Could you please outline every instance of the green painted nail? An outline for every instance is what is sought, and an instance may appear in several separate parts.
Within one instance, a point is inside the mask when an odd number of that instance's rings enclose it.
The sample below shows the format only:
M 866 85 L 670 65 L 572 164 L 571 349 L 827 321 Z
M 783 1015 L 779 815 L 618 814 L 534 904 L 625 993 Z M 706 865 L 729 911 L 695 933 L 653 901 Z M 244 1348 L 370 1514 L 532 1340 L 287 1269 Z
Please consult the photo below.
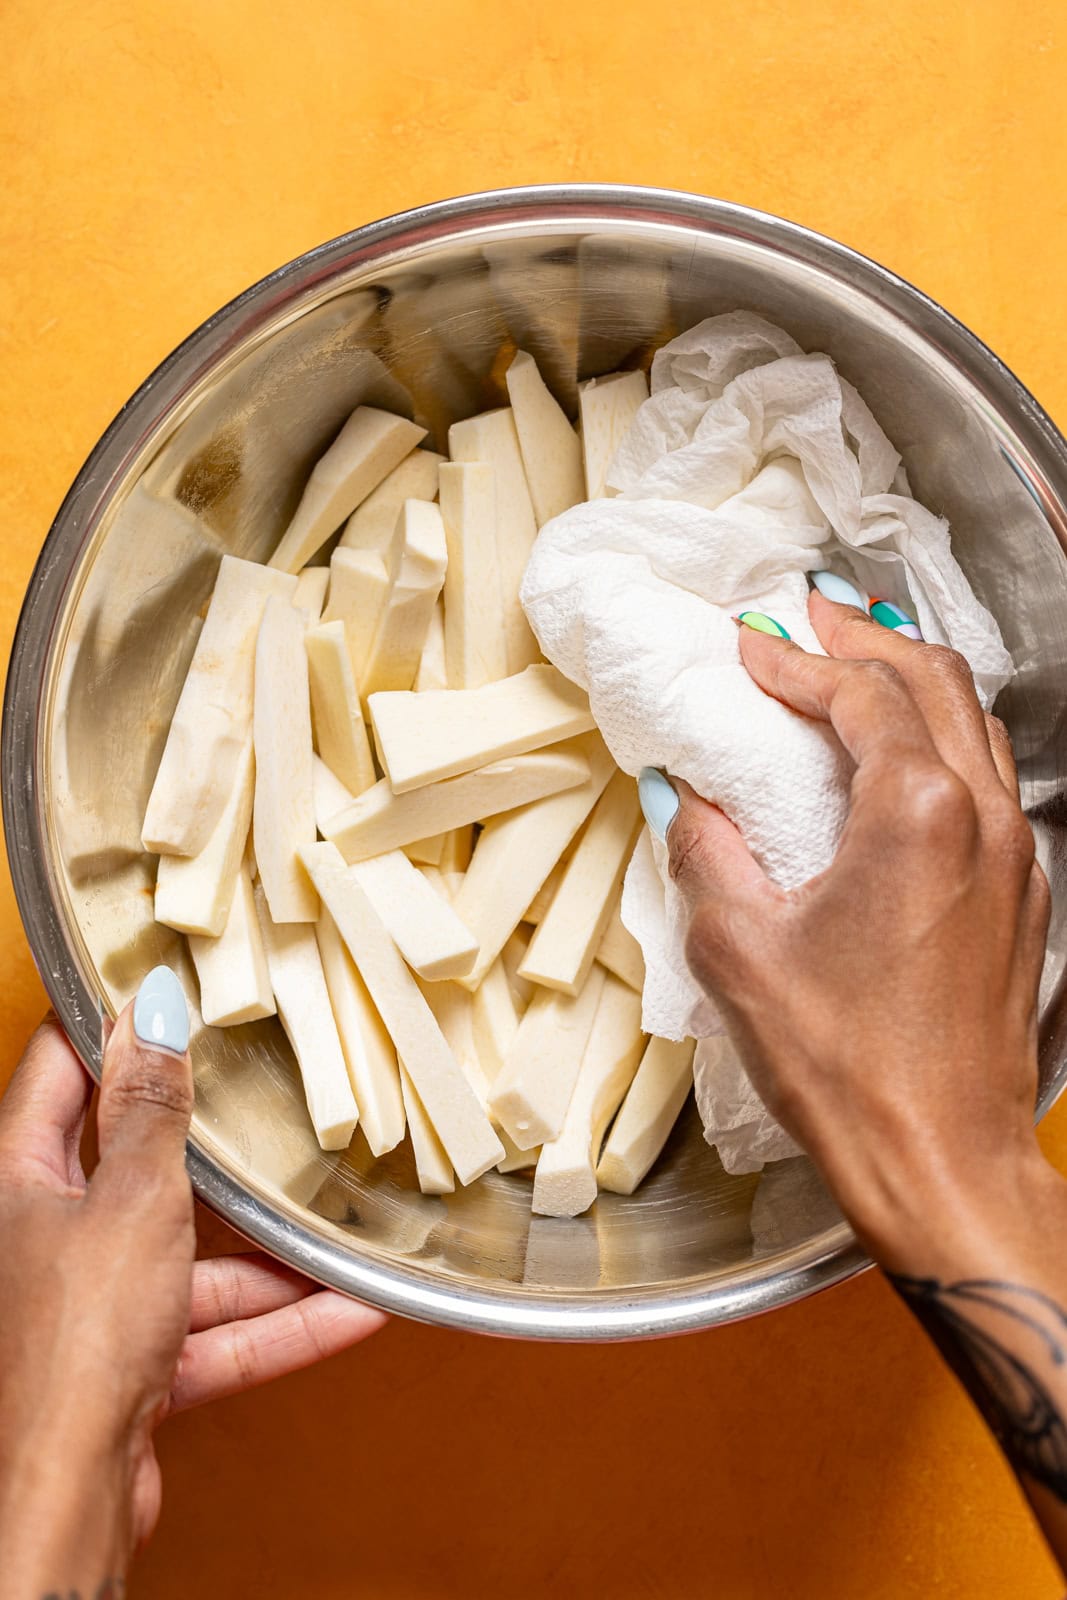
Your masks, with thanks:
M 746 611 L 739 614 L 735 619 L 738 623 L 755 631 L 788 639 L 791 637 L 785 628 L 775 620 L 758 611 Z
M 891 602 L 872 596 L 870 611 L 871 618 L 891 631 L 897 632 L 915 640 L 922 641 L 923 637 L 916 623 L 902 609 Z

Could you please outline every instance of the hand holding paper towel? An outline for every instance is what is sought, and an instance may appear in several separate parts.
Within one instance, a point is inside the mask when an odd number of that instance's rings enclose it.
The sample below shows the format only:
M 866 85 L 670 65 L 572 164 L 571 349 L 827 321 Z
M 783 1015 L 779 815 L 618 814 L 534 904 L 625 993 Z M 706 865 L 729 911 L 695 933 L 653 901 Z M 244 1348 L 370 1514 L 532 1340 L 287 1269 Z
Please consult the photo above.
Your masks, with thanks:
M 617 496 L 580 504 L 546 525 L 535 544 L 522 586 L 522 602 L 545 655 L 589 693 L 592 710 L 617 764 L 632 775 L 648 764 L 680 776 L 732 818 L 769 876 L 789 890 L 829 864 L 846 816 L 850 763 L 830 730 L 789 710 L 757 689 L 740 663 L 734 614 L 747 608 L 771 615 L 807 650 L 821 649 L 807 618 L 808 571 L 833 566 L 911 612 L 929 641 L 949 642 L 966 656 L 987 707 L 1011 676 L 1012 664 L 994 620 L 978 601 L 951 552 L 947 525 L 912 499 L 899 457 L 861 398 L 823 354 L 805 355 L 789 335 L 753 314 L 738 312 L 709 319 L 658 351 L 651 370 L 651 393 L 614 459 L 607 481 Z M 659 1036 L 704 1038 L 722 1031 L 715 1007 L 690 976 L 684 957 L 685 912 L 666 871 L 666 851 L 644 833 L 623 886 L 623 918 L 645 955 L 644 1027 Z M 760 1106 L 732 1052 L 719 1041 L 697 1049 L 697 1088 L 708 1134 L 730 1170 L 750 1170 L 796 1149 Z

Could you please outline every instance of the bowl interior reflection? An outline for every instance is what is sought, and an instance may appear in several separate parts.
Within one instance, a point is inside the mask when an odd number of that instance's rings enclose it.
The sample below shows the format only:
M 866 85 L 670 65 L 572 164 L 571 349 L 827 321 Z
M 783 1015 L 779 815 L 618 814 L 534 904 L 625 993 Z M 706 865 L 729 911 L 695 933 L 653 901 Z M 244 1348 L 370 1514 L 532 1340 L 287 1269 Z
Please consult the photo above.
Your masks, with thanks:
M 1002 704 L 1019 751 L 1025 799 L 1036 819 L 1058 903 L 1046 981 L 1045 1103 L 1059 1087 L 1062 1062 L 1053 1027 L 1063 956 L 1062 776 L 1060 761 L 1067 569 L 1017 438 L 974 380 L 861 284 L 754 233 L 735 228 L 678 226 L 649 212 L 554 220 L 531 212 L 460 231 L 416 229 L 386 250 L 341 249 L 234 318 L 211 361 L 193 366 L 167 415 L 147 418 L 142 437 L 105 490 L 52 644 L 44 738 L 46 818 L 57 891 L 87 989 L 116 1011 L 155 962 L 173 964 L 194 996 L 197 984 L 181 940 L 152 920 L 153 863 L 138 841 L 147 794 L 221 553 L 266 558 L 290 516 L 309 468 L 349 412 L 362 401 L 415 416 L 442 450 L 450 421 L 505 401 L 502 351 L 529 350 L 572 415 L 578 379 L 649 361 L 656 346 L 711 313 L 746 306 L 785 326 L 806 349 L 827 350 L 863 394 L 902 453 L 917 497 L 951 519 L 956 550 L 979 594 L 999 617 L 1020 672 Z M 848 1249 L 848 1235 L 806 1159 L 784 1163 L 759 1176 L 729 1178 L 704 1143 L 690 1105 L 652 1176 L 633 1198 L 607 1195 L 577 1221 L 530 1219 L 530 1180 L 494 1174 L 454 1196 L 422 1198 L 406 1146 L 375 1163 L 359 1135 L 349 1153 L 324 1155 L 313 1142 L 289 1046 L 275 1021 L 223 1031 L 195 1027 L 196 1140 L 204 1162 L 293 1230 L 318 1241 L 332 1258 L 402 1270 L 408 1279 L 513 1305 L 653 1303 L 689 1291 L 754 1282 Z

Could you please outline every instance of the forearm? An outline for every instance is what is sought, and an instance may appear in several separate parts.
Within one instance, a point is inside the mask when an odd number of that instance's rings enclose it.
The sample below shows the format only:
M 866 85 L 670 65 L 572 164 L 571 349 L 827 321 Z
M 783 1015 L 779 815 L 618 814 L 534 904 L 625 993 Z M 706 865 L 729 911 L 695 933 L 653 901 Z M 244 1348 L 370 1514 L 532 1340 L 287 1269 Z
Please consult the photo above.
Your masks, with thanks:
M 1067 1259 L 1062 1246 L 1067 1233 L 1067 1183 L 1041 1158 L 1035 1143 L 1016 1159 L 1002 1164 L 997 1172 L 953 1172 L 953 1163 L 938 1164 L 935 1174 L 924 1180 L 910 1164 L 900 1181 L 908 1187 L 908 1199 L 888 1209 L 882 1204 L 892 1184 L 880 1183 L 881 1196 L 856 1218 L 859 1230 L 896 1290 L 967 1391 L 1000 1444 L 1061 1564 L 1067 1569 Z
M 128 1491 L 121 1465 L 109 1457 L 86 1454 L 79 1440 L 67 1444 L 50 1440 L 44 1434 L 5 1454 L 0 1474 L 0 1600 L 117 1600 L 123 1595 L 130 1536 L 126 1506 Z

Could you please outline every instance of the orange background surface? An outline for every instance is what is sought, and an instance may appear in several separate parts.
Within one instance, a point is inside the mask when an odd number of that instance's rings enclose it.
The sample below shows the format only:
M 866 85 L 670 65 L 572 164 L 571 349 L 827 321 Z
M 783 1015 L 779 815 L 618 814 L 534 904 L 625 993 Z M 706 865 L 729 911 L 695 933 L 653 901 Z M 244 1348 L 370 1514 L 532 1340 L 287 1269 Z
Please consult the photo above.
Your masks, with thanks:
M 778 212 L 857 246 L 921 285 L 984 337 L 1063 422 L 1067 417 L 1063 284 L 1067 231 L 1067 20 L 1061 0 L 684 0 L 641 7 L 628 0 L 542 0 L 535 6 L 468 0 L 183 0 L 6 0 L 0 14 L 3 205 L 0 233 L 0 630 L 5 655 L 36 552 L 67 484 L 110 417 L 150 369 L 209 312 L 271 268 L 328 237 L 411 204 L 499 184 L 572 179 L 634 181 L 703 191 Z M 878 1277 L 869 1275 L 816 1300 L 749 1324 L 655 1346 L 570 1349 L 495 1343 L 396 1322 L 369 1345 L 271 1388 L 168 1423 L 161 1438 L 166 1511 L 132 1592 L 156 1600 L 307 1600 L 575 1596 L 822 1600 L 1058 1598 L 1061 1584 L 994 1449 L 951 1380 Z M 44 1003 L 5 876 L 0 892 L 0 1072 L 9 1069 Z M 1051 1156 L 1067 1169 L 1067 1113 L 1057 1111 L 1044 1130 Z

